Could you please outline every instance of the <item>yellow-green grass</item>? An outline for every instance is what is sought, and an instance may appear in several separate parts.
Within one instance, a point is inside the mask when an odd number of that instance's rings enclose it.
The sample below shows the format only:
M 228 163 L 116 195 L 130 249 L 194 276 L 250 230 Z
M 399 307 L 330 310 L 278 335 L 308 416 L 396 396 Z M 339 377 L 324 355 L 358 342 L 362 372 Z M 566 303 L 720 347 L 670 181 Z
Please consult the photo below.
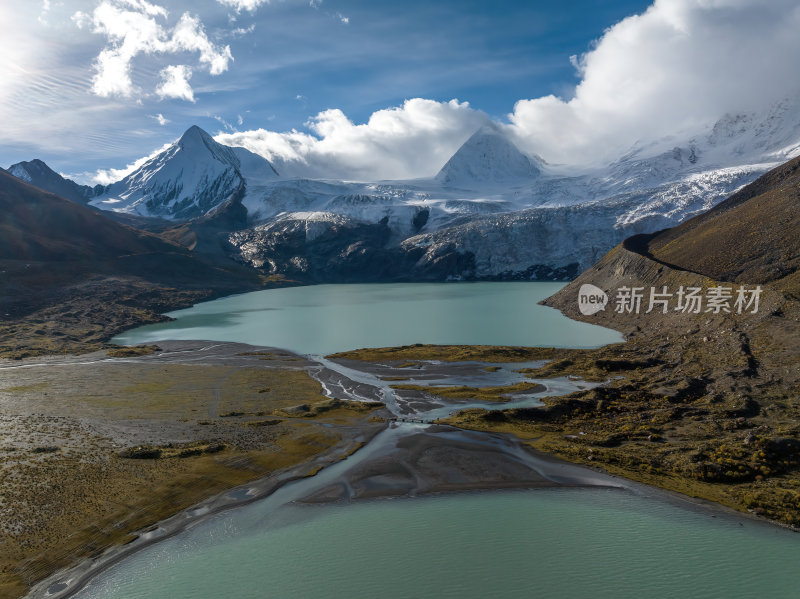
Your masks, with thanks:
M 405 384 L 391 385 L 394 390 L 407 390 L 423 392 L 445 398 L 454 399 L 487 401 L 492 402 L 506 402 L 512 399 L 512 395 L 542 388 L 542 386 L 534 383 L 520 382 L 513 385 L 480 388 L 465 386 L 452 386 L 448 387 Z
M 468 361 L 491 362 L 519 362 L 552 359 L 554 353 L 560 351 L 552 348 L 532 348 L 522 347 L 477 345 L 471 346 L 455 345 L 430 345 L 419 344 L 388 348 L 367 348 L 332 354 L 328 357 L 332 359 L 347 359 L 373 362 L 398 361 L 402 360 L 406 362 L 402 367 L 414 367 L 418 361 L 431 360 L 438 360 L 450 362 Z
M 285 468 L 298 466 L 339 445 L 344 454 L 353 443 L 353 427 L 382 426 L 373 405 L 331 404 L 321 393 L 321 386 L 303 370 L 274 368 L 109 362 L 6 370 L 0 396 L 0 510 L 0 596 L 21 597 L 30 585 L 56 570 L 108 547 L 130 541 L 132 533 L 214 494 Z M 300 403 L 329 408 L 315 410 L 310 418 L 273 418 L 277 423 L 261 426 L 266 418 L 253 419 L 255 413 L 267 414 Z M 131 458 L 137 448 L 157 449 L 158 459 Z M 240 413 L 243 417 L 220 417 L 225 412 Z
M 136 345 L 134 346 L 124 346 L 107 350 L 107 355 L 110 357 L 120 358 L 144 356 L 154 354 L 162 349 L 156 345 Z

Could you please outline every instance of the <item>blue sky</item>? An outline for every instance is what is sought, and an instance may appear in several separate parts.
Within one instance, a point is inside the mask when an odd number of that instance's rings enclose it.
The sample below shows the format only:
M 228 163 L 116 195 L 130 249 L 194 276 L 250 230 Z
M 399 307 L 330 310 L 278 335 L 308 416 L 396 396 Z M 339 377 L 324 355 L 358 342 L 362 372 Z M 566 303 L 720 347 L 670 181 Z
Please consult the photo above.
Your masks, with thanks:
M 473 131 L 490 120 L 501 125 L 522 150 L 561 165 L 611 160 L 636 145 L 698 132 L 728 112 L 763 108 L 800 90 L 800 5 L 794 0 L 758 0 L 552 1 L 204 0 L 34 0 L 0 7 L 0 123 L 0 166 L 36 157 L 82 182 L 108 182 L 125 174 L 125 168 L 172 141 L 194 123 L 226 143 L 242 145 L 302 175 L 374 179 L 431 176 Z
M 169 63 L 197 62 L 190 52 L 160 55 L 138 54 L 131 62 L 132 80 L 141 90 L 129 97 L 99 97 L 91 92 L 94 60 L 107 44 L 106 36 L 78 27 L 73 17 L 78 10 L 88 15 L 100 2 L 60 2 L 27 2 L 2 21 L 9 27 L 3 36 L 28 58 L 21 66 L 26 76 L 4 78 L 7 89 L 0 97 L 2 116 L 16 124 L 0 144 L 0 166 L 39 156 L 61 172 L 77 174 L 101 168 L 120 167 L 172 140 L 193 123 L 212 132 L 260 127 L 278 131 L 303 128 L 308 118 L 328 108 L 339 108 L 354 122 L 367 120 L 372 112 L 418 97 L 444 101 L 456 98 L 502 120 L 517 100 L 550 94 L 569 97 L 578 79 L 568 57 L 585 52 L 604 30 L 626 16 L 645 9 L 648 2 L 583 0 L 569 2 L 481 1 L 425 1 L 325 0 L 320 3 L 290 0 L 265 3 L 249 12 L 210 1 L 200 3 L 153 0 L 170 14 L 157 20 L 170 28 L 186 10 L 199 18 L 211 42 L 229 46 L 233 58 L 226 71 L 214 76 L 195 67 L 191 81 L 195 102 L 155 96 L 159 70 Z M 158 114 L 169 122 L 159 126 Z

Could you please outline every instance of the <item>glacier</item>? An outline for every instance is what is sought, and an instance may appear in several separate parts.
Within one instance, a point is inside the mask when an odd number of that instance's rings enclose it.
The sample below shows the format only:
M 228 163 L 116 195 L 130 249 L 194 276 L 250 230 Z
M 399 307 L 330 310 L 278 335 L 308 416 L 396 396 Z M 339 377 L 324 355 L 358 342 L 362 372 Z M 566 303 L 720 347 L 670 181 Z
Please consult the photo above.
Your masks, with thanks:
M 228 255 L 273 274 L 312 275 L 316 280 L 569 278 L 588 267 L 628 235 L 665 229 L 708 209 L 770 169 L 800 153 L 800 99 L 788 99 L 758 113 L 725 115 L 703 131 L 639 144 L 610 164 L 580 168 L 550 163 L 520 151 L 499 124 L 477 130 L 433 177 L 404 181 L 342 181 L 280 176 L 269 161 L 243 148 L 222 145 L 198 127 L 191 127 L 180 139 L 130 175 L 109 186 L 89 203 L 100 209 L 183 222 L 212 217 L 225 203 L 238 202 L 247 212 L 244 226 L 227 232 L 224 244 Z

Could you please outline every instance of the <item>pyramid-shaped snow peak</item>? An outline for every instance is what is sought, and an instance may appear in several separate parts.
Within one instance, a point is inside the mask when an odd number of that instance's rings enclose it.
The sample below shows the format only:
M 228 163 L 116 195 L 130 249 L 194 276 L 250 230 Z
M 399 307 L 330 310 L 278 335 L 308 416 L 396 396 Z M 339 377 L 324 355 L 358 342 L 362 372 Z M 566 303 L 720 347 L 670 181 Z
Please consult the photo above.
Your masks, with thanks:
M 535 177 L 541 173 L 536 162 L 524 154 L 495 126 L 484 126 L 473 134 L 446 163 L 435 177 L 437 181 L 445 185 L 454 187 L 507 182 L 517 182 Z
M 217 142 L 206 132 L 199 127 L 191 126 L 181 138 L 128 176 L 110 186 L 105 194 L 92 201 L 93 205 L 105 209 L 173 219 L 193 218 L 208 213 L 233 196 L 243 194 L 248 180 L 276 179 L 279 175 L 267 160 L 243 148 L 226 146 Z

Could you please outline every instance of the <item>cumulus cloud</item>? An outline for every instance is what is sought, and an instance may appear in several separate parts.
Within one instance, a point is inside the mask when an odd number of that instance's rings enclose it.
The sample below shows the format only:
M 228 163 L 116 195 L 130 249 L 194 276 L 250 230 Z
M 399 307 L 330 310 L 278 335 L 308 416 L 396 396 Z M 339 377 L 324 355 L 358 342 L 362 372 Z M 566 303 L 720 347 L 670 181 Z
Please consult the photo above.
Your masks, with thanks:
M 78 11 L 73 16 L 73 21 L 80 27 L 91 26 L 94 33 L 106 35 L 108 43 L 96 58 L 94 65 L 95 74 L 92 80 L 92 92 L 103 97 L 115 96 L 130 97 L 136 91 L 131 78 L 132 61 L 140 54 L 172 54 L 184 52 L 197 53 L 200 65 L 205 67 L 211 75 L 218 75 L 228 69 L 229 62 L 233 60 L 229 46 L 217 46 L 210 41 L 200 20 L 188 13 L 184 13 L 172 29 L 166 28 L 161 21 L 168 18 L 168 12 L 161 6 L 142 0 L 104 0 L 89 14 Z M 163 97 L 178 97 L 194 101 L 194 97 L 188 82 L 191 72 L 187 66 L 169 66 L 161 71 L 162 81 L 159 90 L 166 89 L 168 93 L 156 92 Z M 181 91 L 180 95 L 170 94 L 170 90 Z
M 571 59 L 581 78 L 573 98 L 567 100 L 553 96 L 517 101 L 512 114 L 510 131 L 522 148 L 552 161 L 575 164 L 614 158 L 635 144 L 689 131 L 710 124 L 727 112 L 750 111 L 798 92 L 797 65 L 800 61 L 800 5 L 794 0 L 658 0 L 642 14 L 627 18 L 607 30 L 588 53 Z
M 233 8 L 238 12 L 245 10 L 252 12 L 254 11 L 263 4 L 268 4 L 270 0 L 216 0 L 219 4 Z
M 219 47 L 211 43 L 207 36 L 199 19 L 192 16 L 188 13 L 184 13 L 172 33 L 172 38 L 167 44 L 167 52 L 173 52 L 186 51 L 199 53 L 199 62 L 207 66 L 211 75 L 218 75 L 227 70 L 232 57 L 229 46 Z
M 156 92 L 162 99 L 167 98 L 180 99 L 195 102 L 193 91 L 189 83 L 192 73 L 192 69 L 185 65 L 170 65 L 160 71 L 161 80 L 161 84 L 157 87 Z
M 402 106 L 376 111 L 365 124 L 354 124 L 339 108 L 322 111 L 306 123 L 310 132 L 292 131 L 280 133 L 263 129 L 217 135 L 216 139 L 221 143 L 245 147 L 267 158 L 284 174 L 322 177 L 370 180 L 410 178 L 433 175 L 474 131 L 489 120 L 486 115 L 471 108 L 468 103 L 455 100 L 444 102 L 416 98 L 407 100 Z
M 607 30 L 583 56 L 564 57 L 574 65 L 580 78 L 572 99 L 551 96 L 517 101 L 507 123 L 499 123 L 523 151 L 543 157 L 547 162 L 581 166 L 611 162 L 637 144 L 644 145 L 668 136 L 694 135 L 726 114 L 760 109 L 798 93 L 797 65 L 800 61 L 800 6 L 793 0 L 658 0 L 642 14 L 626 18 Z M 457 100 L 442 103 L 418 98 L 406 101 L 403 106 L 376 111 L 365 124 L 353 124 L 340 109 L 324 110 L 306 123 L 308 131 L 275 132 L 263 129 L 219 135 L 218 140 L 260 153 L 287 171 L 307 175 L 363 179 L 413 178 L 433 175 L 468 136 L 489 118 Z

